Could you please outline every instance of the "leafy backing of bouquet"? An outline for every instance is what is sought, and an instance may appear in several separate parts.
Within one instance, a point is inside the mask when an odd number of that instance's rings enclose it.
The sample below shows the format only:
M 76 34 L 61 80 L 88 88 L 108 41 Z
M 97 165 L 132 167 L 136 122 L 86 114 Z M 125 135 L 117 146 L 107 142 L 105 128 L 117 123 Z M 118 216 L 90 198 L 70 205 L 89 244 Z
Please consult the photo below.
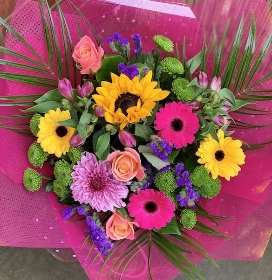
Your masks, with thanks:
M 71 55 L 75 53 L 68 26 L 60 6 L 57 5 L 62 35 L 62 43 L 57 40 L 55 25 L 47 1 L 39 2 L 44 26 L 48 56 L 48 61 L 44 61 L 38 54 L 14 29 L 1 19 L 1 23 L 14 35 L 37 57 L 37 61 L 2 47 L 0 52 L 31 62 L 34 66 L 1 60 L 1 64 L 52 75 L 52 78 L 0 72 L 1 78 L 54 89 L 45 94 L 36 96 L 23 96 L 1 97 L 4 106 L 33 106 L 23 111 L 22 117 L 28 118 L 34 113 L 30 123 L 31 132 L 39 139 L 29 149 L 28 158 L 35 167 L 42 167 L 45 160 L 49 160 L 54 167 L 54 175 L 46 185 L 46 191 L 53 190 L 59 197 L 59 202 L 72 205 L 62 213 L 67 220 L 74 214 L 86 217 L 89 235 L 84 245 L 91 240 L 100 250 L 99 254 L 106 255 L 104 265 L 111 261 L 111 271 L 119 271 L 123 274 L 127 266 L 142 248 L 148 246 L 148 268 L 151 279 L 150 259 L 152 245 L 156 246 L 166 258 L 193 280 L 193 273 L 204 279 L 202 275 L 184 256 L 190 247 L 213 261 L 204 248 L 183 229 L 192 229 L 208 234 L 227 237 L 196 219 L 197 215 L 207 218 L 216 224 L 219 217 L 211 216 L 197 204 L 200 196 L 211 199 L 219 193 L 221 184 L 218 175 L 227 179 L 238 174 L 239 164 L 243 164 L 244 156 L 240 148 L 241 141 L 232 139 L 227 129 L 231 122 L 230 111 L 264 113 L 245 105 L 255 102 L 272 99 L 266 96 L 254 95 L 252 88 L 269 79 L 269 75 L 249 86 L 271 44 L 271 36 L 257 59 L 253 61 L 255 46 L 255 25 L 253 20 L 245 47 L 238 68 L 235 63 L 240 55 L 243 19 L 240 24 L 222 81 L 218 78 L 223 54 L 224 39 L 218 47 L 215 35 L 214 45 L 213 80 L 209 83 L 205 73 L 208 58 L 212 50 L 204 45 L 202 51 L 186 62 L 186 43 L 180 48 L 161 35 L 153 37 L 158 49 L 148 54 L 142 53 L 140 34 L 133 34 L 135 56 L 131 60 L 129 40 L 116 33 L 107 40 L 116 55 L 105 55 L 102 62 L 102 48 L 97 49 L 88 37 L 84 37 L 78 24 L 80 43 L 87 52 L 92 48 L 98 58 L 89 70 L 79 56 L 74 58 L 79 64 L 71 62 Z M 92 187 L 102 187 L 98 179 L 102 171 L 107 174 L 107 183 L 117 195 L 113 204 L 99 200 L 99 195 L 91 198 L 88 192 L 82 193 L 84 178 L 88 172 L 94 177 Z M 33 169 L 28 168 L 24 175 L 25 186 L 32 191 L 39 189 L 44 178 Z M 234 148 L 238 155 L 227 172 L 219 168 L 221 160 Z M 147 216 L 164 206 L 164 217 L 157 215 L 154 221 Z M 6 126 L 7 128 L 20 133 L 28 133 L 28 129 L 22 129 L 20 125 Z M 73 80 L 75 86 L 79 84 L 77 66 L 82 74 L 81 85 L 74 89 L 67 77 Z M 142 201 L 146 201 L 144 208 L 150 214 L 137 213 Z M 107 238 L 118 240 L 124 231 L 127 238 L 114 244 Z M 126 249 L 115 259 L 114 253 L 121 245 Z M 233 127 L 250 127 L 250 124 L 236 122 Z M 134 236 L 134 228 L 147 229 Z M 64 48 L 65 65 L 62 65 L 61 53 Z M 197 68 L 201 71 L 198 78 L 194 78 Z M 69 1 L 70 5 L 83 17 L 79 10 Z M 164 123 L 175 112 L 171 122 Z M 232 92 L 236 92 L 239 98 L 235 98 Z M 115 222 L 120 228 L 114 230 Z M 187 128 L 186 138 L 182 133 Z M 106 233 L 101 226 L 106 224 Z M 91 205 L 97 212 L 90 210 Z M 134 171 L 126 173 L 128 168 Z M 173 131 L 169 133 L 170 124 Z M 160 206 L 159 201 L 165 201 Z

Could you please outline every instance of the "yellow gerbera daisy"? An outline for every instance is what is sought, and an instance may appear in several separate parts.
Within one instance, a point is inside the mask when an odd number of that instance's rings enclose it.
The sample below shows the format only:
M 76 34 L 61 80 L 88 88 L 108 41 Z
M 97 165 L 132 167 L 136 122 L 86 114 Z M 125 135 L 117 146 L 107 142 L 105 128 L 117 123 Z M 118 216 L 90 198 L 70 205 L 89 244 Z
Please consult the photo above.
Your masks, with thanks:
M 58 107 L 56 111 L 50 110 L 45 116 L 40 118 L 39 131 L 37 134 L 37 141 L 41 146 L 44 151 L 50 154 L 54 154 L 59 158 L 62 154 L 66 154 L 69 150 L 70 146 L 69 141 L 73 135 L 76 130 L 73 128 L 57 124 L 58 122 L 67 120 L 71 119 L 70 112 L 67 110 L 62 112 Z
M 166 98 L 170 92 L 159 88 L 154 88 L 158 85 L 156 81 L 151 81 L 152 77 L 152 71 L 149 71 L 145 77 L 140 80 L 137 76 L 132 79 L 123 74 L 119 76 L 111 73 L 112 82 L 102 82 L 100 87 L 96 89 L 98 93 L 92 96 L 98 106 L 103 107 L 106 121 L 113 124 L 120 124 L 121 131 L 128 123 L 136 123 L 145 117 L 150 116 L 152 111 L 156 104 L 155 102 Z
M 213 179 L 215 179 L 219 176 L 226 178 L 228 181 L 232 177 L 236 176 L 240 170 L 240 168 L 238 165 L 244 164 L 245 160 L 245 155 L 242 149 L 241 150 L 242 141 L 238 140 L 234 140 L 230 137 L 224 138 L 224 132 L 220 129 L 217 134 L 218 136 L 219 142 L 213 139 L 210 133 L 207 138 L 206 138 L 200 142 L 200 146 L 196 154 L 196 155 L 200 157 L 198 160 L 199 163 L 204 165 L 211 174 Z

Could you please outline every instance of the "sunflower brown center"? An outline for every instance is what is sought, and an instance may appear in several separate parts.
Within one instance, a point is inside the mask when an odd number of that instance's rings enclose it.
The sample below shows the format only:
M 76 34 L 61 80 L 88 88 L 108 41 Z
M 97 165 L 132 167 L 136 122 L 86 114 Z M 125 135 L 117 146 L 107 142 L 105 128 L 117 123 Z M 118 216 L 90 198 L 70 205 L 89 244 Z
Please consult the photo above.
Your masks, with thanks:
M 66 127 L 64 126 L 58 126 L 56 129 L 56 133 L 59 137 L 63 137 L 67 135 L 68 131 Z
M 96 177 L 92 179 L 91 178 L 89 185 L 89 186 L 91 189 L 91 190 L 96 192 L 98 191 L 102 191 L 104 189 L 105 185 L 102 178 Z
M 127 92 L 122 94 L 121 94 L 115 102 L 115 110 L 116 112 L 118 108 L 120 108 L 123 114 L 126 116 L 128 115 L 127 110 L 127 109 L 131 107 L 136 106 L 139 99 L 140 98 L 136 95 Z
M 221 150 L 219 150 L 215 152 L 215 157 L 217 161 L 222 161 L 224 159 L 225 155 L 223 151 Z
M 155 213 L 157 211 L 158 207 L 156 203 L 152 201 L 149 201 L 145 203 L 144 208 L 146 211 L 146 212 L 151 213 Z
M 178 119 L 174 119 L 171 123 L 171 126 L 174 131 L 181 131 L 183 127 L 183 123 L 182 120 Z

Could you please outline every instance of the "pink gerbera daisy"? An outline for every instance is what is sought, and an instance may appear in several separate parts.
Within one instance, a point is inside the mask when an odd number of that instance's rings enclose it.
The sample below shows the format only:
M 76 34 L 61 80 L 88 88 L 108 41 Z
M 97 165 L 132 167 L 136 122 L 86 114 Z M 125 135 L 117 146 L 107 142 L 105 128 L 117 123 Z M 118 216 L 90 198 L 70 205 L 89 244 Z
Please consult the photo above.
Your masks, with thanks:
M 134 194 L 130 196 L 130 203 L 128 203 L 127 208 L 129 212 L 130 216 L 135 217 L 134 222 L 138 223 L 140 228 L 151 230 L 155 228 L 159 229 L 166 226 L 167 223 L 171 221 L 174 216 L 175 204 L 171 202 L 169 198 L 161 191 L 155 191 L 152 189 L 145 190 L 141 190 Z
M 193 143 L 194 139 L 195 139 L 194 134 L 198 131 L 199 127 L 198 117 L 197 114 L 192 112 L 192 107 L 189 106 L 180 102 L 173 102 L 165 104 L 165 107 L 160 109 L 156 114 L 155 125 L 155 129 L 160 130 L 157 135 L 172 144 L 178 149 L 179 148 L 185 147 L 189 144 Z
M 89 204 L 93 208 L 97 211 L 104 211 L 104 212 L 109 210 L 113 212 L 115 207 L 120 208 L 126 205 L 122 199 L 126 198 L 128 194 L 128 188 L 124 183 L 117 180 L 114 177 L 111 170 L 111 164 L 106 161 L 102 162 L 98 162 L 94 154 L 86 152 L 82 154 L 81 160 L 77 164 L 73 166 L 74 172 L 72 172 L 73 183 L 70 187 L 72 191 L 73 198 L 81 203 Z

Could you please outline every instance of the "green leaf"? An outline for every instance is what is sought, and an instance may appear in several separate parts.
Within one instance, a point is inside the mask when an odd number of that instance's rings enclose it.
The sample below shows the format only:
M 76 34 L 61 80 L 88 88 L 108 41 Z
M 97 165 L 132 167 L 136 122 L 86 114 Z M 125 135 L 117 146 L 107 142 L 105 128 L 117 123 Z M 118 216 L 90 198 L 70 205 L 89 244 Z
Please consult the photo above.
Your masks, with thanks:
M 228 100 L 235 106 L 235 98 L 233 92 L 226 88 L 221 89 L 218 93 L 218 96 L 223 99 L 227 99 Z
M 0 72 L 0 78 L 17 82 L 39 86 L 43 87 L 52 88 L 56 88 L 56 85 L 57 81 L 55 78 L 55 80 L 47 78 L 42 77 L 25 75 L 12 73 L 8 73 Z
M 77 130 L 80 135 L 84 140 L 85 141 L 87 137 L 86 125 L 84 124 L 79 123 L 77 126 Z
M 49 181 L 46 185 L 45 187 L 45 191 L 48 192 L 52 191 L 53 189 L 53 181 Z
M 60 103 L 64 97 L 59 93 L 58 89 L 54 89 L 50 91 L 49 91 L 42 95 L 37 99 L 36 98 L 35 103 L 42 103 L 46 101 L 55 101 Z
M 145 158 L 152 164 L 152 166 L 159 170 L 166 166 L 170 164 L 169 162 L 165 162 L 158 158 L 153 152 L 149 146 L 149 144 L 145 145 L 140 145 L 138 148 L 139 152 L 142 153 Z
M 122 56 L 118 55 L 114 55 L 110 56 L 105 55 L 104 59 L 103 60 L 101 68 L 97 71 L 96 76 L 96 78 L 98 82 L 105 81 L 109 81 L 111 80 L 111 76 L 110 73 L 113 73 L 118 74 L 118 64 L 122 62 L 125 62 L 125 60 Z
M 228 88 L 230 87 L 234 74 L 235 69 L 237 65 L 238 56 L 240 48 L 242 36 L 244 22 L 244 18 L 242 15 L 242 18 L 240 22 L 232 48 L 232 50 L 230 54 L 228 59 L 228 63 L 222 80 L 222 86 Z
M 148 141 L 150 141 L 150 136 L 155 134 L 154 133 L 153 130 L 148 126 L 147 125 L 137 124 L 136 122 L 135 127 L 135 135 L 140 137 Z
M 212 138 L 218 142 L 219 142 L 219 141 L 216 130 L 215 129 L 212 122 L 210 122 L 208 123 L 209 127 L 209 134 L 211 134 Z
M 68 120 L 62 121 L 57 122 L 57 124 L 69 127 L 76 128 L 77 128 L 78 124 L 78 122 L 73 119 Z
M 128 217 L 128 213 L 125 207 L 121 207 L 123 208 L 116 208 L 117 212 L 119 212 L 119 215 L 120 213 L 122 217 L 127 218 Z
M 179 229 L 179 225 L 175 217 L 165 226 L 166 227 L 160 228 L 159 230 L 155 230 L 159 233 L 162 234 L 174 234 L 179 235 L 181 234 Z
M 0 59 L 0 65 L 3 65 L 12 67 L 16 67 L 16 68 L 28 70 L 37 72 L 41 73 L 50 74 L 50 73 L 47 68 L 45 71 L 44 69 L 40 69 L 36 67 L 25 65 L 26 64 L 17 63 L 10 61 L 2 59 Z
M 62 105 L 58 102 L 54 101 L 45 101 L 45 102 L 38 104 L 28 109 L 22 111 L 26 113 L 32 112 L 41 113 L 46 113 L 50 110 L 55 110 L 61 106 Z
M 201 64 L 202 56 L 202 52 L 207 48 L 202 49 L 198 54 L 197 54 L 192 58 L 186 62 L 186 67 L 189 71 L 190 74 L 193 74 L 200 65 Z
M 180 149 L 173 149 L 172 153 L 169 155 L 168 156 L 169 161 L 172 163 L 174 163 L 175 158 L 176 158 L 180 151 Z
M 106 132 L 100 136 L 99 137 L 97 141 L 96 146 L 95 153 L 100 160 L 104 160 L 105 158 L 104 152 L 108 149 L 110 142 L 110 132 Z
M 235 102 L 235 107 L 234 105 L 231 109 L 231 111 L 235 111 L 243 107 L 245 105 L 250 104 L 253 102 L 249 99 L 245 99 L 239 98 L 240 99 L 236 99 Z
M 92 118 L 92 114 L 88 113 L 89 112 L 84 111 L 80 118 L 80 119 L 79 123 L 82 124 L 86 125 L 89 124 Z

